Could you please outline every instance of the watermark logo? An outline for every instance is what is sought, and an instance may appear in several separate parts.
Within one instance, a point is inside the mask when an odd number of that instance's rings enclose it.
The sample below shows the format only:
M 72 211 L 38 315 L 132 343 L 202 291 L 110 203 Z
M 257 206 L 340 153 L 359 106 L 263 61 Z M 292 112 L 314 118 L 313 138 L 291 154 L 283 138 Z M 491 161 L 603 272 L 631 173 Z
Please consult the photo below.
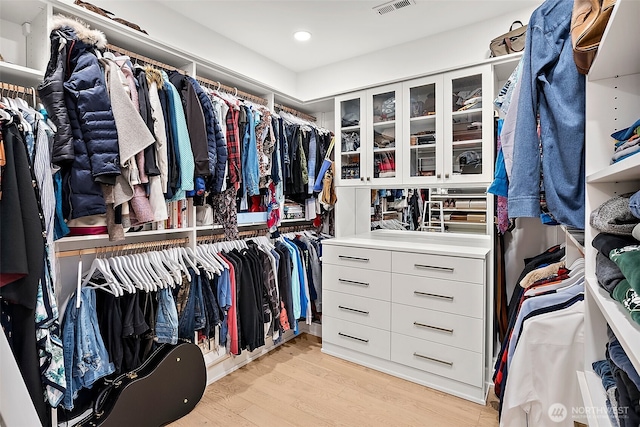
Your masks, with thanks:
M 548 411 L 548 415 L 550 419 L 554 422 L 559 423 L 563 421 L 567 418 L 568 413 L 567 409 L 563 404 L 559 403 L 554 403 L 549 407 Z

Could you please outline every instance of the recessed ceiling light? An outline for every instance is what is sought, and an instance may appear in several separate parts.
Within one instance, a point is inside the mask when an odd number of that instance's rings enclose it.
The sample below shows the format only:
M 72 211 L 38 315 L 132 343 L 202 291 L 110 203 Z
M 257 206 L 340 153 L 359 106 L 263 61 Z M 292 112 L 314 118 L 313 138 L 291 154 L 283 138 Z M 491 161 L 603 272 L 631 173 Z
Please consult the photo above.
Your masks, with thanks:
M 294 33 L 294 38 L 299 41 L 306 41 L 310 39 L 311 37 L 311 33 L 307 31 L 296 31 L 298 32 Z

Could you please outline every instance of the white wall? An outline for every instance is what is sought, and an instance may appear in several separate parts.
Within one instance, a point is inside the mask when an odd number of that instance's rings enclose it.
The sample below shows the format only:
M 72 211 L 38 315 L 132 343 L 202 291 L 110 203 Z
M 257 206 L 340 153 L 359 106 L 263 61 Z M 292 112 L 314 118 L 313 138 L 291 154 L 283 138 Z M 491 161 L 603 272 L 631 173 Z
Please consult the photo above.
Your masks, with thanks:
M 489 44 L 492 39 L 507 31 L 513 21 L 519 20 L 526 24 L 534 8 L 529 8 L 523 10 L 462 28 L 446 32 L 365 55 L 298 74 L 297 97 L 304 100 L 310 100 L 343 93 L 396 80 L 405 79 L 445 69 L 471 64 L 489 57 Z
M 262 86 L 288 94 L 295 94 L 296 74 L 286 68 L 267 58 L 252 51 L 228 38 L 214 32 L 195 22 L 175 13 L 167 7 L 149 0 L 134 1 L 112 0 L 94 0 L 90 3 L 108 10 L 116 16 L 137 24 L 155 39 L 174 47 L 181 48 L 188 52 L 199 56 L 233 72 L 247 77 L 249 81 L 253 80 L 260 82 Z M 73 0 L 61 0 L 67 3 L 73 3 Z M 223 19 L 213 15 L 210 19 Z M 239 31 L 244 30 L 239 25 Z

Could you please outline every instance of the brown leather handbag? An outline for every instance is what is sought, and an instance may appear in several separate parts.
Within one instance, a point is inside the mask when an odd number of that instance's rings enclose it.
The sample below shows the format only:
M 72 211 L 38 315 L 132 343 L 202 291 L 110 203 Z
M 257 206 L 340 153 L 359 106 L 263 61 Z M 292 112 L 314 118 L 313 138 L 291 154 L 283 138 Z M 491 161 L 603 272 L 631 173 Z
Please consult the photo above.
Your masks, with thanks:
M 493 39 L 490 43 L 491 58 L 509 54 L 524 51 L 525 46 L 527 27 L 520 21 L 514 21 L 510 27 L 509 32 Z M 521 26 L 514 29 L 514 28 L 517 23 Z
M 615 5 L 616 0 L 574 0 L 571 27 L 571 33 L 574 56 L 574 60 L 578 70 L 582 74 L 587 74 L 591 66 L 596 55 L 599 44 L 611 14 Z

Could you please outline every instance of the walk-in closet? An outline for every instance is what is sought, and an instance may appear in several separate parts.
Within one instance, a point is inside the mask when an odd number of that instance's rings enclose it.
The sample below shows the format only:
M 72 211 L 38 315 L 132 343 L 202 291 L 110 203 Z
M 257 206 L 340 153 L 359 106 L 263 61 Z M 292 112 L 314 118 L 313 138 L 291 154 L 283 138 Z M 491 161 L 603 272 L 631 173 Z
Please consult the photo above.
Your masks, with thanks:
M 640 155 L 640 53 L 631 47 L 640 34 L 638 0 L 390 1 L 0 0 L 0 427 L 383 426 L 454 427 L 640 427 Z

